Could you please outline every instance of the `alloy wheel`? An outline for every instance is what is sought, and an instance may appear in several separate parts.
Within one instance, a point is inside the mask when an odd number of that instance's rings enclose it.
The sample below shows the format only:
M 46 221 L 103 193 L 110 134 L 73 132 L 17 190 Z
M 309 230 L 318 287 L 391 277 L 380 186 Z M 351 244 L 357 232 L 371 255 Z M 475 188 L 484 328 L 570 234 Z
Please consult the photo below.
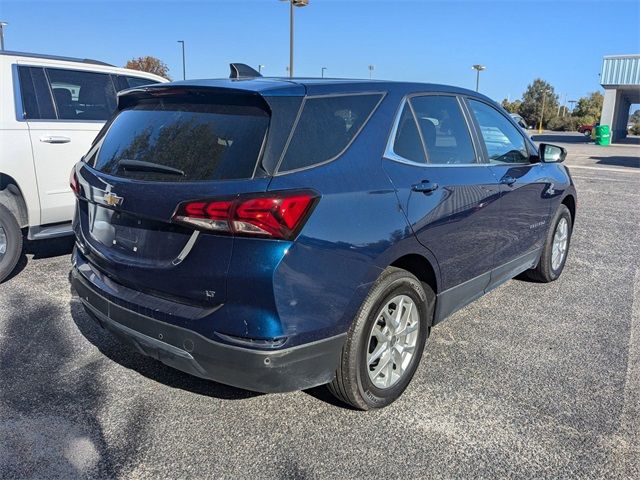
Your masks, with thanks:
M 406 372 L 411 364 L 419 337 L 420 322 L 418 309 L 411 297 L 404 295 L 397 295 L 387 302 L 378 314 L 370 333 L 366 360 L 369 378 L 376 387 L 382 389 L 390 388 L 398 382 Z
M 6 253 L 7 247 L 7 239 L 6 234 L 4 229 L 0 224 L 0 261 L 1 261 Z
M 569 228 L 567 219 L 563 217 L 558 223 L 554 236 L 552 250 L 552 257 L 551 262 L 553 270 L 558 270 L 561 266 L 567 252 Z

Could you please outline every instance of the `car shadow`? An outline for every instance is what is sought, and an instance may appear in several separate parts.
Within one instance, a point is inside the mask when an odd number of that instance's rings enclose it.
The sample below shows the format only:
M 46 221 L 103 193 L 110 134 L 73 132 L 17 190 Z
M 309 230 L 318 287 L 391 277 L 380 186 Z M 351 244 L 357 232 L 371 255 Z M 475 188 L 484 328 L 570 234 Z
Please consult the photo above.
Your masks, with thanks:
M 140 448 L 146 442 L 148 427 L 148 406 L 143 402 L 132 398 L 126 411 L 122 412 L 119 424 L 109 428 L 110 434 L 118 438 L 118 442 L 110 442 L 105 432 L 103 415 L 108 406 L 108 387 L 105 383 L 104 362 L 89 362 L 76 370 L 68 367 L 78 361 L 78 350 L 67 323 L 58 320 L 66 314 L 61 304 L 45 296 L 37 296 L 25 291 L 6 296 L 2 335 L 0 337 L 0 377 L 3 385 L 0 391 L 0 478 L 118 478 L 138 463 Z
M 66 236 L 64 237 L 55 238 L 44 240 L 25 240 L 22 252 L 16 265 L 12 271 L 0 284 L 8 281 L 20 274 L 26 267 L 29 262 L 29 255 L 34 260 L 49 258 L 66 255 L 68 255 L 72 252 L 74 244 L 74 236 Z
M 640 168 L 640 156 L 607 156 L 609 157 L 601 156 L 595 156 L 591 158 L 597 161 L 596 164 L 606 165 L 628 167 L 636 168 Z
M 27 241 L 23 253 L 32 255 L 34 259 L 39 259 L 48 258 L 70 254 L 72 252 L 74 244 L 74 236 L 64 236 L 66 237 L 61 237 L 44 240 L 35 240 Z
M 121 342 L 92 319 L 74 292 L 72 298 L 70 308 L 72 318 L 82 335 L 104 355 L 113 361 L 126 368 L 134 371 L 145 377 L 170 387 L 213 398 L 228 400 L 241 400 L 264 395 L 261 393 L 248 391 L 190 375 L 165 365 L 161 362 L 141 354 L 132 347 Z
M 358 410 L 349 405 L 342 402 L 338 399 L 331 393 L 326 385 L 322 385 L 320 386 L 304 390 L 304 394 L 305 393 L 311 396 L 320 401 L 342 409 L 354 411 Z

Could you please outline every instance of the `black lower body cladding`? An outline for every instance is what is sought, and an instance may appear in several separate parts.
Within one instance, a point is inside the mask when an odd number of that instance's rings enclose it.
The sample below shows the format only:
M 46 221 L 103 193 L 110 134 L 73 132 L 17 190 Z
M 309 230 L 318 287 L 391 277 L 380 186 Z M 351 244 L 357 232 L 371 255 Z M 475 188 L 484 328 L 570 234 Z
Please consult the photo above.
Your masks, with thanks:
M 259 350 L 223 344 L 204 337 L 187 329 L 156 320 L 118 305 L 98 293 L 89 282 L 75 267 L 71 274 L 71 282 L 88 313 L 103 327 L 145 355 L 156 359 L 167 365 L 192 375 L 248 390 L 269 393 L 301 390 L 328 383 L 334 378 L 345 336 L 341 335 L 294 347 L 275 350 Z

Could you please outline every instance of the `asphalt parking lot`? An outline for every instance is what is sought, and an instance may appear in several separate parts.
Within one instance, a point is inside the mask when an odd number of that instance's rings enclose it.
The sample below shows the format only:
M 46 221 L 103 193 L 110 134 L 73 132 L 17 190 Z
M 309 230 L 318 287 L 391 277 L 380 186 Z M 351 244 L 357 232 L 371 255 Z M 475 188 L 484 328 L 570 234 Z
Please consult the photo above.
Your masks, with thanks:
M 533 140 L 564 144 L 570 152 L 567 161 L 578 188 L 578 216 L 567 266 L 561 279 L 549 285 L 513 280 L 466 308 L 433 330 L 421 366 L 405 395 L 386 410 L 364 413 L 337 406 L 323 388 L 281 395 L 259 395 L 187 376 L 120 345 L 91 321 L 68 289 L 69 254 L 72 244 L 69 240 L 30 245 L 17 274 L 0 286 L 0 478 L 45 478 L 78 477 L 124 478 L 193 477 L 206 478 L 501 477 L 581 477 L 640 478 L 640 142 L 608 147 L 590 145 L 578 134 L 559 135 L 545 134 Z

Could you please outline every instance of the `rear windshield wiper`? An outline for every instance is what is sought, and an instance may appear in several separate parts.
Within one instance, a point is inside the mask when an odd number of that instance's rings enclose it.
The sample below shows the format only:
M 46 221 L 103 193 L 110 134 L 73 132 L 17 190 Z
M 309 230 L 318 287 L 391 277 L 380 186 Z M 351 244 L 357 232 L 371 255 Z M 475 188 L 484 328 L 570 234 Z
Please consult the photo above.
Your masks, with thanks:
M 149 172 L 153 172 L 170 174 L 183 176 L 186 174 L 182 170 L 175 168 L 156 163 L 136 160 L 123 159 L 118 162 L 118 165 L 127 171 Z

